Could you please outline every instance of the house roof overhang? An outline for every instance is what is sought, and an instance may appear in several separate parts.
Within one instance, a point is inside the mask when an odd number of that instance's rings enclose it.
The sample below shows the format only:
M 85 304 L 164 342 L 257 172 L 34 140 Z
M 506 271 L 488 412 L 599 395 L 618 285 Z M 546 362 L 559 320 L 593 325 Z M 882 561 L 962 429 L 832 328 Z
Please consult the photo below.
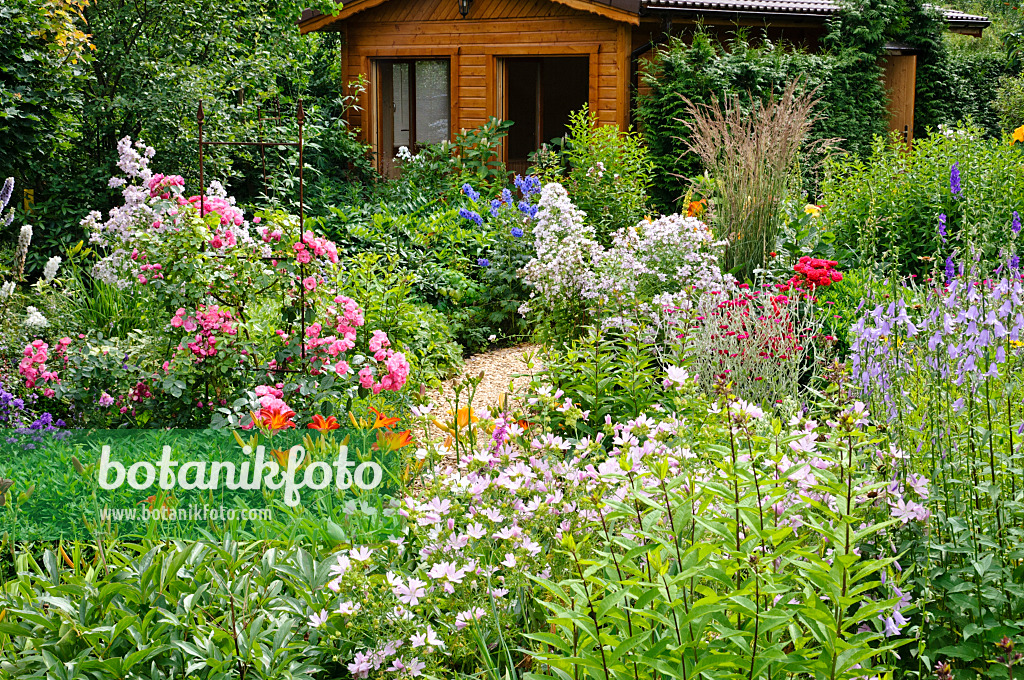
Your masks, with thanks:
M 590 12 L 618 21 L 638 25 L 642 16 L 656 16 L 692 19 L 713 17 L 723 20 L 758 21 L 783 20 L 800 23 L 823 24 L 841 9 L 838 3 L 831 0 L 551 0 L 580 10 Z M 326 15 L 314 10 L 304 10 L 299 23 L 301 33 L 338 30 L 342 21 L 358 13 L 380 5 L 389 0 L 349 0 L 337 14 Z M 992 23 L 987 17 L 939 7 L 945 18 L 948 28 L 954 32 L 977 36 Z
M 827 0 L 643 0 L 642 14 L 654 16 L 669 16 L 683 18 L 694 18 L 710 16 L 765 20 L 771 18 L 823 23 L 842 9 L 838 3 Z M 992 23 L 987 17 L 937 7 L 943 14 L 950 31 L 978 35 Z
M 551 0 L 579 10 L 593 13 L 614 20 L 639 26 L 642 9 L 642 0 Z M 300 32 L 304 34 L 309 32 L 337 30 L 336 24 L 358 13 L 382 4 L 388 0 L 349 0 L 337 14 L 326 15 L 314 10 L 304 10 L 299 21 Z

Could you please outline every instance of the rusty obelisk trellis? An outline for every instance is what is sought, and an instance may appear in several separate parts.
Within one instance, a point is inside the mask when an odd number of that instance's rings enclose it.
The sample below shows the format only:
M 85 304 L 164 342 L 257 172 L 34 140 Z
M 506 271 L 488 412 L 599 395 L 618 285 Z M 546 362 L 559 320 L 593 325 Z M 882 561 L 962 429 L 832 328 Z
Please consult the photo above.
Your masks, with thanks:
M 202 99 L 199 101 L 196 118 L 198 126 L 199 191 L 200 217 L 205 217 L 205 212 L 204 148 L 208 146 L 247 147 L 258 147 L 260 151 L 264 188 L 267 184 L 266 155 L 266 147 L 298 147 L 299 209 L 299 230 L 298 237 L 300 242 L 304 231 L 304 129 L 305 115 L 301 98 L 297 104 L 295 118 L 298 125 L 297 141 L 268 141 L 263 138 L 263 121 L 283 121 L 279 98 L 275 102 L 276 116 L 263 116 L 263 106 L 257 107 L 257 141 L 239 141 L 235 142 L 211 141 L 204 139 L 204 122 L 205 116 Z M 305 288 L 300 281 L 306 277 L 306 264 L 299 262 L 300 282 L 298 286 L 300 306 L 300 355 L 304 367 L 305 361 L 306 307 Z M 304 372 L 306 368 L 292 369 L 276 366 L 272 367 L 251 367 L 247 370 L 285 372 Z M 243 94 L 239 92 L 239 103 L 243 103 Z M 260 259 L 281 259 L 280 256 Z M 288 255 L 294 258 L 294 252 Z

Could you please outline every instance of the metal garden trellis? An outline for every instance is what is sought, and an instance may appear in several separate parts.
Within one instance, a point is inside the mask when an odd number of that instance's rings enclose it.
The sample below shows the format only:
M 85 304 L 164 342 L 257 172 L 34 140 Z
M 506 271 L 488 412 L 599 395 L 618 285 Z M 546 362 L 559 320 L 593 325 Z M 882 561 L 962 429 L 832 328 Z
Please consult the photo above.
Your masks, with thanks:
M 267 147 L 297 147 L 298 154 L 299 204 L 299 230 L 298 237 L 300 241 L 304 232 L 304 130 L 305 114 L 302 100 L 298 100 L 295 117 L 298 127 L 297 141 L 265 140 L 263 134 L 263 124 L 267 121 L 283 121 L 279 97 L 275 103 L 276 116 L 263 116 L 263 106 L 257 107 L 257 141 L 211 141 L 204 138 L 204 124 L 205 116 L 202 99 L 199 101 L 196 117 L 198 128 L 199 192 L 199 209 L 201 218 L 205 213 L 204 148 L 209 147 L 258 147 L 260 154 L 264 187 L 267 185 L 266 152 Z M 298 285 L 300 305 L 300 362 L 305 366 L 306 303 L 305 288 L 302 284 Z M 253 366 L 242 370 L 288 373 L 298 373 L 305 372 L 306 368 L 291 369 L 281 366 Z M 299 262 L 300 279 L 305 278 L 306 268 L 305 263 Z M 280 257 L 254 256 L 266 260 L 280 260 Z M 243 93 L 239 90 L 239 105 L 243 104 Z

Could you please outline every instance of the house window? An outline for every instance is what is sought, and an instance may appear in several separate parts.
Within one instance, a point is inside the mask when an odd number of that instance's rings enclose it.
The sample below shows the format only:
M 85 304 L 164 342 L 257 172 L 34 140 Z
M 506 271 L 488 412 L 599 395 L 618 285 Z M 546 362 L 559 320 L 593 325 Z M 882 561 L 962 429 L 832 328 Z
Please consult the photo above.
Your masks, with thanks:
M 381 60 L 377 62 L 377 75 L 379 106 L 379 147 L 383 169 L 389 174 L 399 148 L 405 146 L 415 153 L 422 146 L 448 140 L 450 136 L 450 65 L 448 59 L 425 59 L 421 60 Z

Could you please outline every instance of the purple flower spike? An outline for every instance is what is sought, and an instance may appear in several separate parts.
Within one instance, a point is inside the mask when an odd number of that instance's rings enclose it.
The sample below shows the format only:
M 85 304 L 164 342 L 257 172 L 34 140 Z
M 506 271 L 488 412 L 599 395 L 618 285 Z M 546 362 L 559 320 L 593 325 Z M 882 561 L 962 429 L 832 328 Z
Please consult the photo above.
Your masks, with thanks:
M 1012 215 L 1011 230 L 1014 235 L 1018 235 L 1021 230 L 1022 226 L 1020 216 L 1017 211 L 1013 211 Z
M 2 211 L 9 201 L 13 192 L 14 184 L 14 177 L 8 177 L 0 190 L 0 211 Z M 1018 223 L 1018 231 L 1019 229 L 1019 221 Z
M 950 179 L 950 183 L 951 193 L 955 196 L 959 196 L 962 192 L 960 173 L 959 171 L 958 162 L 954 162 L 951 168 Z
M 943 213 L 939 215 L 939 226 L 938 233 L 942 237 L 944 241 L 947 234 L 946 230 L 947 226 L 947 216 Z

